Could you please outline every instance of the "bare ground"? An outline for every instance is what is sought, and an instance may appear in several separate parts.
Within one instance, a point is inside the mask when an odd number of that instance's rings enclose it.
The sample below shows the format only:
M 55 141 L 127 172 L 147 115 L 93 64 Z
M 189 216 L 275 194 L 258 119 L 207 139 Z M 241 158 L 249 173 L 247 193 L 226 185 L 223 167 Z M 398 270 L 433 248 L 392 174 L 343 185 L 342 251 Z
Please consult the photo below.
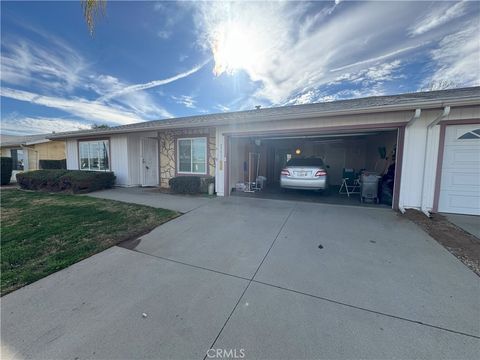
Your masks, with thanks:
M 419 211 L 409 209 L 401 216 L 404 216 L 419 226 L 433 238 L 441 244 L 454 255 L 479 276 L 480 276 L 480 239 L 479 239 L 448 221 L 445 216 L 438 214 L 434 214 L 429 218 Z

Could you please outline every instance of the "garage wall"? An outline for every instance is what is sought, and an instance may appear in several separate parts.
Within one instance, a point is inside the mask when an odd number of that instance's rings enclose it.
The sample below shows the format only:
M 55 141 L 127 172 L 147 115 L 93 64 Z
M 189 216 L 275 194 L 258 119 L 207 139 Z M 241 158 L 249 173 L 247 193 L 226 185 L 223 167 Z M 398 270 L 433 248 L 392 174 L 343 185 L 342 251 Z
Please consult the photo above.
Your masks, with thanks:
M 411 208 L 420 209 L 426 212 L 432 212 L 434 203 L 435 186 L 440 134 L 440 124 L 429 129 L 427 134 L 427 126 L 439 116 L 443 113 L 443 108 L 435 110 L 426 110 L 422 111 L 420 119 L 416 121 L 413 125 L 406 128 L 405 137 L 404 153 L 402 167 L 402 175 L 399 205 L 404 208 Z M 450 114 L 442 121 L 459 121 L 473 119 L 480 119 L 480 106 L 464 107 L 452 108 Z
M 366 146 L 366 166 L 367 170 L 374 171 L 381 174 L 385 173 L 392 160 L 392 153 L 396 145 L 397 141 L 397 132 L 396 131 L 392 132 L 386 132 L 378 135 L 374 135 L 368 138 Z M 378 149 L 380 147 L 386 147 L 386 159 L 381 159 Z
M 390 113 L 381 113 L 358 115 L 316 118 L 310 119 L 299 119 L 284 121 L 277 121 L 261 122 L 252 124 L 237 122 L 235 124 L 217 127 L 216 138 L 216 144 L 217 146 L 216 155 L 220 162 L 216 169 L 216 186 L 217 194 L 221 196 L 225 195 L 225 171 L 224 173 L 226 159 L 225 154 L 225 136 L 231 133 L 251 133 L 281 131 L 299 131 L 318 130 L 348 126 L 380 125 L 387 123 L 397 123 L 401 124 L 407 121 L 413 116 L 414 110 Z M 352 158 L 347 161 L 352 161 L 353 167 L 357 168 L 359 160 Z

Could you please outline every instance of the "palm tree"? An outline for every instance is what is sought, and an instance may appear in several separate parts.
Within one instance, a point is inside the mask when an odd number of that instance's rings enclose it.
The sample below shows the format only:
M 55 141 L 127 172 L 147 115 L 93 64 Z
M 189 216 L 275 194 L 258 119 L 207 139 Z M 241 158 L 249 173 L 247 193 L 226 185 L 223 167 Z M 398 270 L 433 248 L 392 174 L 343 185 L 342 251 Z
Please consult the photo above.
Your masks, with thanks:
M 91 35 L 93 35 L 95 24 L 95 20 L 98 15 L 103 16 L 105 13 L 106 4 L 106 0 L 82 0 L 81 2 L 86 23 L 89 31 Z

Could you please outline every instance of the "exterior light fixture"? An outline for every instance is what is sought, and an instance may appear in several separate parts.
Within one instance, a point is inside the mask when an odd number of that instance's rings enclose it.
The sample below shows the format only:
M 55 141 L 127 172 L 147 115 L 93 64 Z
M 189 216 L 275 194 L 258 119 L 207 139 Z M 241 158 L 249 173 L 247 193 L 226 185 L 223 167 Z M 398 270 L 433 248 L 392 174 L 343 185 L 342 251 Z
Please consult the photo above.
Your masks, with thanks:
M 298 155 L 302 154 L 301 153 L 301 149 L 299 148 L 298 148 L 295 150 L 295 154 Z

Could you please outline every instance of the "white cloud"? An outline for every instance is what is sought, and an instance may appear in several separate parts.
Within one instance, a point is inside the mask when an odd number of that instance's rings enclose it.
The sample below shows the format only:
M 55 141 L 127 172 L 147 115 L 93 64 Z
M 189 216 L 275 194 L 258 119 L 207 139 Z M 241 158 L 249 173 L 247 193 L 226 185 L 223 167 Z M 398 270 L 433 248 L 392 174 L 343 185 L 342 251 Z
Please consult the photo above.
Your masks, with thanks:
M 30 92 L 2 87 L 0 95 L 4 97 L 56 109 L 61 110 L 70 114 L 90 121 L 109 122 L 116 124 L 127 124 L 142 121 L 135 113 L 120 109 L 79 98 L 69 99 L 59 97 L 45 96 Z
M 429 31 L 447 23 L 465 14 L 467 8 L 467 4 L 465 1 L 455 3 L 455 4 L 450 7 L 450 3 L 444 4 L 438 3 L 440 2 L 435 3 L 435 9 L 430 13 L 426 16 L 421 21 L 410 28 L 410 36 L 416 36 L 425 33 Z
M 121 96 L 130 93 L 134 92 L 148 89 L 159 86 L 168 84 L 178 80 L 189 76 L 195 73 L 204 67 L 210 60 L 210 58 L 202 63 L 188 70 L 165 79 L 151 81 L 147 83 L 132 85 L 123 88 L 106 94 L 97 99 L 98 102 L 104 102 L 113 98 Z
M 180 96 L 172 96 L 172 99 L 177 103 L 185 106 L 185 107 L 193 109 L 196 108 L 196 101 L 193 96 L 182 95 Z
M 172 34 L 172 32 L 170 31 L 165 30 L 161 30 L 157 32 L 157 36 L 162 39 L 164 40 L 169 39 Z
M 137 91 L 135 92 L 126 92 L 118 95 L 113 99 L 107 99 L 104 103 L 116 107 L 121 106 L 121 108 L 134 112 L 144 119 L 170 118 L 174 116 L 162 107 L 158 105 L 151 94 L 143 91 Z M 110 93 L 121 92 L 130 85 L 121 81 L 117 78 L 109 75 L 101 75 L 96 77 L 92 75 L 87 87 L 102 97 Z
M 480 28 L 478 21 L 473 21 L 469 24 L 465 24 L 464 29 L 456 33 L 445 36 L 440 42 L 437 48 L 431 51 L 431 57 L 434 65 L 433 74 L 424 80 L 423 87 L 429 83 L 450 82 L 458 86 L 475 86 L 480 85 L 480 42 L 479 38 Z
M 239 71 L 245 72 L 257 89 L 247 104 L 259 103 L 263 100 L 270 104 L 277 105 L 295 101 L 300 102 L 322 99 L 321 88 L 333 82 L 356 80 L 357 84 L 372 86 L 403 77 L 402 72 L 414 60 L 414 56 L 425 54 L 426 49 L 435 45 L 445 33 L 453 30 L 441 26 L 463 14 L 463 3 L 459 5 L 443 4 L 420 2 L 405 3 L 401 2 L 351 2 L 343 4 L 333 13 L 332 4 L 295 2 L 203 2 L 196 5 L 195 18 L 198 35 L 198 44 L 213 54 L 215 61 L 214 73 L 218 76 L 234 76 Z M 479 76 L 478 67 L 470 60 L 461 62 L 466 66 L 464 71 Z M 434 20 L 433 15 L 437 15 L 438 11 L 431 12 L 438 6 L 444 9 L 445 14 Z M 412 38 L 409 34 L 410 27 L 414 30 L 423 36 Z M 417 28 L 412 25 L 419 16 L 422 20 Z M 442 31 L 427 31 L 436 28 Z M 368 93 L 367 89 L 363 89 L 362 93 Z M 438 57 L 433 61 L 441 61 Z
M 85 60 L 70 47 L 54 37 L 50 37 L 46 38 L 50 45 L 44 46 L 30 40 L 23 38 L 13 37 L 11 38 L 7 37 L 4 42 L 2 38 L 1 66 L 2 64 L 2 81 L 8 84 L 24 86 L 32 85 L 47 90 L 61 93 L 71 91 L 82 82 L 82 73 L 86 67 Z
M 214 106 L 215 109 L 220 111 L 222 112 L 226 112 L 231 111 L 231 108 L 227 106 L 220 104 L 218 104 Z
M 332 16 L 324 13 L 331 6 L 313 9 L 311 4 L 282 2 L 254 3 L 218 3 L 201 3 L 197 12 L 196 23 L 200 35 L 199 43 L 208 44 L 215 57 L 217 74 L 233 74 L 237 71 L 245 71 L 253 82 L 260 84 L 254 96 L 258 99 L 265 99 L 274 104 L 283 104 L 295 94 L 307 94 L 321 86 L 335 80 L 342 74 L 335 73 L 348 68 L 352 72 L 356 72 L 381 61 L 388 62 L 407 54 L 430 40 L 425 38 L 420 44 L 405 36 L 405 24 L 418 11 L 419 3 L 412 7 L 397 2 L 391 3 L 351 3 L 340 12 L 336 12 Z M 372 72 L 368 75 L 373 80 L 378 75 Z M 395 22 L 390 18 L 393 12 L 396 16 Z
M 56 132 L 74 131 L 77 130 L 88 129 L 92 126 L 81 121 L 58 118 L 34 117 L 22 116 L 17 113 L 14 113 L 2 118 L 1 127 L 0 127 L 2 134 L 23 135 L 40 134 Z
M 331 69 L 330 71 L 332 72 L 336 72 L 350 68 L 354 67 L 358 67 L 361 65 L 365 65 L 371 63 L 376 62 L 397 56 L 401 54 L 417 48 L 426 45 L 425 43 L 415 45 L 406 47 L 407 48 L 398 49 L 389 53 L 383 54 L 379 56 L 376 57 L 363 60 L 350 64 L 341 66 L 341 67 Z
M 39 105 L 61 110 L 75 117 L 81 117 L 87 121 L 106 122 L 113 124 L 124 124 L 139 121 L 173 117 L 174 116 L 157 102 L 153 95 L 135 88 L 130 88 L 128 84 L 113 76 L 106 74 L 100 74 L 90 66 L 88 61 L 70 46 L 57 37 L 38 29 L 25 25 L 26 30 L 32 32 L 35 37 L 40 37 L 46 45 L 25 38 L 10 36 L 2 40 L 1 64 L 2 68 L 2 96 Z M 92 94 L 101 96 L 115 92 L 115 99 L 109 98 L 100 103 L 88 99 Z M 90 92 L 83 98 L 74 96 L 79 90 L 83 93 Z M 25 91 L 19 90 L 26 87 L 31 91 Z M 170 83 L 176 79 L 169 78 Z

